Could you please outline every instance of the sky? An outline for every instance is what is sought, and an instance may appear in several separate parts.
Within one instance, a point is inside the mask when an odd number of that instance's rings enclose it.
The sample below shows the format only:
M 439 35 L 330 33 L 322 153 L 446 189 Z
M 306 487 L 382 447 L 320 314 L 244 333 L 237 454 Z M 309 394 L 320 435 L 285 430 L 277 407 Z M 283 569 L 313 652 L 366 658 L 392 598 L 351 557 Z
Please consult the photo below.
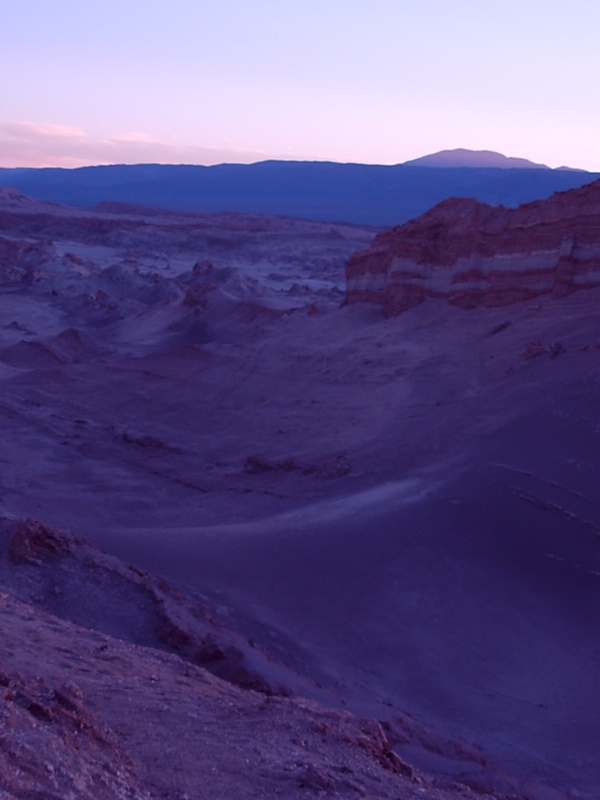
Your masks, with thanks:
M 75 166 L 106 163 L 249 163 L 270 158 L 394 164 L 446 149 L 491 150 L 556 167 L 564 165 L 600 172 L 600 1 L 591 0 L 333 0 L 0 0 L 2 75 L 0 79 L 0 166 Z

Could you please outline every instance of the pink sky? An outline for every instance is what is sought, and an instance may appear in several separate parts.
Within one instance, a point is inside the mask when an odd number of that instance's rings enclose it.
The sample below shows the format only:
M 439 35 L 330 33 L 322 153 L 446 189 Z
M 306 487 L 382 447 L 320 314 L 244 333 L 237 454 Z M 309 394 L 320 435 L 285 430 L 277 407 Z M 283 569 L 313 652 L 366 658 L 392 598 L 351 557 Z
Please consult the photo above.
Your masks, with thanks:
M 72 0 L 32 0 L 4 5 L 0 31 L 5 77 L 0 88 L 0 166 L 78 166 L 83 164 L 153 162 L 188 163 L 250 162 L 270 158 L 320 159 L 396 164 L 435 151 L 454 148 L 487 149 L 556 166 L 565 165 L 600 171 L 600 103 L 598 98 L 600 5 L 581 0 L 567 4 L 546 0 L 492 2 L 424 0 L 417 4 L 396 0 L 308 0 L 283 3 L 272 0 L 224 0 L 218 4 L 201 0 L 76 2 Z
M 182 145 L 161 141 L 143 133 L 131 133 L 96 139 L 89 136 L 82 129 L 49 123 L 17 123 L 0 123 L 0 151 L 3 167 L 18 167 L 22 166 L 39 167 L 49 166 L 74 167 L 90 164 L 125 163 L 180 163 L 213 164 L 227 162 L 251 163 L 269 157 L 267 153 L 259 151 L 236 150 L 232 148 L 214 148 L 195 145 Z

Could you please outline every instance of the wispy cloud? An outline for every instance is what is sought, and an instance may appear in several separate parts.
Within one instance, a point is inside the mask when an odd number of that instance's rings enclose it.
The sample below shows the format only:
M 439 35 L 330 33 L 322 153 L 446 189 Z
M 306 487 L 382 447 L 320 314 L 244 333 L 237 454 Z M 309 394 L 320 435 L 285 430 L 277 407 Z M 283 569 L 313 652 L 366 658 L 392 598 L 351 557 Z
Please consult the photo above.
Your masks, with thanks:
M 124 132 L 105 139 L 94 139 L 78 128 L 48 123 L 40 124 L 25 122 L 0 123 L 0 167 L 75 167 L 87 165 L 122 163 L 172 163 L 213 164 L 227 162 L 249 163 L 267 158 L 267 153 L 228 147 L 218 148 L 176 144 L 160 141 L 142 132 Z

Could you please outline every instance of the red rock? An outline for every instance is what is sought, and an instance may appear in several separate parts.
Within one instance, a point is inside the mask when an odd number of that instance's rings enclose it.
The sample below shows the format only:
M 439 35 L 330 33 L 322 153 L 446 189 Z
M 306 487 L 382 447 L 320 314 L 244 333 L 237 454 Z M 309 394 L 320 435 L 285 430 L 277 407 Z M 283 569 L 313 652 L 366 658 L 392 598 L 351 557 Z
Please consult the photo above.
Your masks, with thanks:
M 548 293 L 561 297 L 581 288 L 600 286 L 600 180 L 581 188 L 555 194 L 551 198 L 521 206 L 517 209 L 493 208 L 472 199 L 453 198 L 442 202 L 420 217 L 376 236 L 370 250 L 352 255 L 346 269 L 347 302 L 372 302 L 381 304 L 387 316 L 395 315 L 424 301 L 427 297 L 442 298 L 464 308 L 505 305 Z
M 36 520 L 28 519 L 22 523 L 10 543 L 10 556 L 13 562 L 18 564 L 30 562 L 39 562 L 52 556 L 67 555 L 72 552 L 72 540 L 66 535 L 59 531 Z

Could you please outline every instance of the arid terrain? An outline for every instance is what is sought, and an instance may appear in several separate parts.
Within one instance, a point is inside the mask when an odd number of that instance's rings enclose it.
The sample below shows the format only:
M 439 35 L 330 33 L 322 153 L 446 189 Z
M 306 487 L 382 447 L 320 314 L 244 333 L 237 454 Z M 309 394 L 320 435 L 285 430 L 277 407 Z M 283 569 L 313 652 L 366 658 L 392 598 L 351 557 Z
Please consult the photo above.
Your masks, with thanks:
M 600 493 L 600 289 L 592 285 L 463 308 L 426 293 L 404 313 L 386 317 L 379 302 L 346 296 L 346 265 L 353 253 L 368 252 L 377 229 L 274 217 L 175 213 L 109 203 L 87 212 L 36 200 L 8 188 L 0 191 L 0 623 L 0 799 L 343 797 L 450 800 L 458 797 L 597 800 L 600 783 Z

